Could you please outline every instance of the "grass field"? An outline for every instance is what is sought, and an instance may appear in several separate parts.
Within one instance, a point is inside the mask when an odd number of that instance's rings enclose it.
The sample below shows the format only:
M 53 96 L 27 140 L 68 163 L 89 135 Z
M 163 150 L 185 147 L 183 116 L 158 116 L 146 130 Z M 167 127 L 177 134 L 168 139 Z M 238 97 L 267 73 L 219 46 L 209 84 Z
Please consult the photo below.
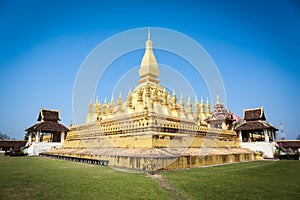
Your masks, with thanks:
M 177 197 L 159 185 L 158 182 L 145 173 L 129 173 L 120 171 L 105 167 L 67 161 L 43 158 L 39 157 L 5 157 L 0 154 L 0 199 L 171 199 Z M 300 161 L 256 161 L 258 162 L 243 163 L 194 169 L 163 172 L 161 174 L 175 189 L 175 193 L 181 194 L 188 199 L 300 199 Z
M 254 162 L 242 163 L 196 169 L 168 172 L 164 172 L 163 176 L 168 179 L 170 183 L 193 199 L 289 199 L 300 199 L 300 161 L 258 161 Z
M 142 173 L 128 173 L 114 170 L 108 167 L 97 166 L 88 164 L 60 160 L 50 159 L 39 157 L 5 157 L 0 155 L 0 199 L 6 200 L 11 199 L 73 199 L 160 199 L 169 199 L 168 193 L 146 174 Z

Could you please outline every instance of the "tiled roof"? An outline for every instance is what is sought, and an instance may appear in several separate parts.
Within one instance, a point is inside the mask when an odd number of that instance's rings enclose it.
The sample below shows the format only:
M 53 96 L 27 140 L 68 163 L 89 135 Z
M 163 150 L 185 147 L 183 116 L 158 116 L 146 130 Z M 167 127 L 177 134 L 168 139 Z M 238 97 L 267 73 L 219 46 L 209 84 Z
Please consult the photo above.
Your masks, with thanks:
M 59 132 L 68 132 L 69 130 L 68 128 L 61 124 L 57 122 L 53 121 L 43 121 L 45 122 L 41 122 L 37 123 L 24 131 L 32 132 L 39 131 L 46 133 Z
M 234 129 L 238 131 L 243 130 L 260 130 L 269 128 L 272 129 L 278 130 L 278 129 L 270 125 L 266 122 L 262 121 L 247 121 L 249 122 L 245 122 L 239 125 Z
M 264 113 L 263 108 L 256 108 L 258 109 L 254 109 L 244 110 L 244 120 L 248 121 L 259 120 L 266 120 Z
M 279 144 L 281 143 L 283 148 L 300 148 L 300 140 L 277 140 L 276 143 Z
M 42 121 L 40 120 L 49 121 L 57 121 L 61 120 L 59 118 L 59 111 L 49 110 L 45 109 L 41 109 L 40 113 L 39 114 L 38 120 L 36 121 Z
M 24 147 L 26 145 L 26 141 L 24 140 L 0 140 L 0 147 L 2 147 L 3 149 L 3 147 L 7 148 L 14 147 Z

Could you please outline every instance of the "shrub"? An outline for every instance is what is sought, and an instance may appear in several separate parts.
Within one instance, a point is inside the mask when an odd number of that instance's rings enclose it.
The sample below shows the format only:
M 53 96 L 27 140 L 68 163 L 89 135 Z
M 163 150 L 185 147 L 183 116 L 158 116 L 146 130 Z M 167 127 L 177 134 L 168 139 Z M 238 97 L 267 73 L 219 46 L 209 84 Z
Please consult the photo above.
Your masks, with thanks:
M 284 155 L 278 155 L 278 158 L 281 160 L 299 160 L 299 154 L 288 154 Z

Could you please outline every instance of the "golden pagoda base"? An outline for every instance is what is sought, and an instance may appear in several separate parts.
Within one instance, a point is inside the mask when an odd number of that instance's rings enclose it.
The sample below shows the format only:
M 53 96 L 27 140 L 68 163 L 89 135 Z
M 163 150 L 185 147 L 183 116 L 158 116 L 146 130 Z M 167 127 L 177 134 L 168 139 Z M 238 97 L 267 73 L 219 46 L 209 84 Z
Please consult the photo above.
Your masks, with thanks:
M 51 151 L 42 153 L 43 156 L 90 163 L 95 164 L 102 164 L 114 167 L 126 168 L 149 172 L 164 170 L 168 170 L 192 168 L 203 166 L 250 161 L 254 160 L 254 155 L 252 151 L 241 148 L 214 148 L 210 150 L 205 150 L 207 153 L 198 148 L 190 148 L 186 149 L 176 148 L 155 148 L 151 149 L 147 148 L 137 148 L 133 149 L 119 148 L 75 149 L 67 149 L 55 149 Z

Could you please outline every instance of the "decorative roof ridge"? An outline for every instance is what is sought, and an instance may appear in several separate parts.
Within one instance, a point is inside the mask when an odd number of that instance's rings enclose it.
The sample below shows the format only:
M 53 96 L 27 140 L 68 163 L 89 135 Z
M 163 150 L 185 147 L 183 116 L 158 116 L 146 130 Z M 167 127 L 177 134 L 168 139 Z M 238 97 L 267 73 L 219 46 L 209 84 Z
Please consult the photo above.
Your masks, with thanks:
M 249 111 L 253 110 L 264 109 L 262 107 L 258 107 L 256 108 L 244 109 L 244 111 Z

